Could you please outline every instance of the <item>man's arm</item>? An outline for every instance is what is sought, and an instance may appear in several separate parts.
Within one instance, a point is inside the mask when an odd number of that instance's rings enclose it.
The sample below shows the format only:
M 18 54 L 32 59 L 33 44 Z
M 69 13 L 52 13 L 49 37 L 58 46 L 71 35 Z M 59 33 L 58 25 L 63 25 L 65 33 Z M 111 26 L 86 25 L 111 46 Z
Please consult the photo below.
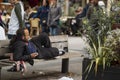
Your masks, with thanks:
M 24 23 L 22 19 L 22 17 L 21 10 L 22 12 L 20 4 L 18 2 L 15 6 L 15 12 L 19 22 L 19 27 L 22 27 L 20 28 L 24 27 Z
M 39 18 L 41 16 L 39 16 L 41 13 L 41 6 L 37 11 L 37 12 L 34 16 L 33 14 L 33 18 Z

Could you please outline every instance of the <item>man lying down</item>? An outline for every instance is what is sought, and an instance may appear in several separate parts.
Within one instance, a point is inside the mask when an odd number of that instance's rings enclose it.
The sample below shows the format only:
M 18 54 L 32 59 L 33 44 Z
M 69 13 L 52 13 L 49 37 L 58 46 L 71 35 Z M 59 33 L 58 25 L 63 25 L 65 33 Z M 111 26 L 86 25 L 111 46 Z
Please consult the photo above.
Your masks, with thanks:
M 34 63 L 33 59 L 50 59 L 60 55 L 63 55 L 65 53 L 64 50 L 59 51 L 57 48 L 53 47 L 51 47 L 51 43 L 49 38 L 47 34 L 43 33 L 42 33 L 38 36 L 34 37 L 30 39 L 29 32 L 26 28 L 21 28 L 17 30 L 16 35 L 12 40 L 11 38 L 10 45 L 9 45 L 11 52 L 14 54 L 12 54 L 10 59 L 14 61 L 16 61 L 16 62 L 13 67 L 12 67 L 9 69 L 7 70 L 12 72 L 16 71 L 20 71 L 24 72 L 26 69 L 25 63 L 23 62 L 27 62 L 31 64 L 32 66 Z

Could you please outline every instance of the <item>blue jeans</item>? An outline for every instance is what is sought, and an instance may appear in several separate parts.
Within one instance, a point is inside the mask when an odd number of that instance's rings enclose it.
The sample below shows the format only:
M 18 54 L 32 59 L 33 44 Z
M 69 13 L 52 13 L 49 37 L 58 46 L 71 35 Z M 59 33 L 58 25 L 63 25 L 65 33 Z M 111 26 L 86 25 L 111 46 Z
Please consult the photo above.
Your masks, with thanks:
M 50 32 L 51 36 L 59 35 L 58 34 L 58 27 L 50 27 Z

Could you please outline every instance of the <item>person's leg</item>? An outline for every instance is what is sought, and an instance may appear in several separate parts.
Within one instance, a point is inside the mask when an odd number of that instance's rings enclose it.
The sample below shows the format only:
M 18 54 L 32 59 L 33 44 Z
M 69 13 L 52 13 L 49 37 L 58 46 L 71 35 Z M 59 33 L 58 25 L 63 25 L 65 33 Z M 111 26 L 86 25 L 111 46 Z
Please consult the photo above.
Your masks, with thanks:
M 53 30 L 55 28 L 51 27 L 50 28 L 50 35 L 53 36 L 54 35 Z
M 75 35 L 77 33 L 77 29 L 75 25 L 76 24 L 72 25 L 71 24 L 72 35 Z
M 20 71 L 20 61 L 16 61 L 11 68 L 6 71 L 10 72 L 15 72 Z
M 53 33 L 54 37 L 56 35 L 58 35 L 58 27 L 54 27 L 56 28 L 53 28 Z
M 13 63 L 13 66 L 9 69 L 6 71 L 11 72 L 17 72 L 21 71 L 22 73 L 26 71 L 26 65 L 24 61 L 16 61 L 14 65 Z
M 47 25 L 45 31 L 49 36 L 49 33 L 50 31 L 48 26 Z
M 42 33 L 45 32 L 45 26 L 42 24 L 41 23 Z
M 47 48 L 51 47 L 51 43 L 49 37 L 46 33 L 42 33 L 42 35 L 41 33 L 39 37 L 41 38 L 41 45 Z
M 58 25 L 55 30 L 57 36 L 58 35 L 60 34 L 60 27 Z
M 49 35 L 49 31 L 50 31 L 48 27 L 46 26 L 48 25 L 43 24 L 42 27 L 42 33 L 45 33 Z
M 41 48 L 43 46 L 48 48 L 51 47 L 51 43 L 49 38 L 47 34 L 45 33 L 41 33 L 40 35 L 31 39 L 31 41 L 37 46 L 35 47 Z

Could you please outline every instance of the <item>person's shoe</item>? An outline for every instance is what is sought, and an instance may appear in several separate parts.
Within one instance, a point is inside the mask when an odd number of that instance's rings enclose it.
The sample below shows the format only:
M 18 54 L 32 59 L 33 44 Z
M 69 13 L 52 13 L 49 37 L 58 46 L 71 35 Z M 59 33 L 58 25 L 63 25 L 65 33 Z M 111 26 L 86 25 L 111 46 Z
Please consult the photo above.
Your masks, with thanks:
M 20 71 L 23 71 L 24 69 L 24 68 L 23 64 L 20 64 Z
M 59 50 L 59 56 L 66 54 L 65 53 L 65 51 L 63 50 Z
M 11 67 L 11 68 L 6 71 L 11 72 L 19 72 L 24 70 L 24 66 L 21 64 L 20 63 L 20 68 L 21 69 L 17 70 L 17 66 L 15 65 Z
M 17 72 L 17 69 L 15 64 L 14 66 L 13 66 L 9 69 L 6 71 L 11 72 Z

